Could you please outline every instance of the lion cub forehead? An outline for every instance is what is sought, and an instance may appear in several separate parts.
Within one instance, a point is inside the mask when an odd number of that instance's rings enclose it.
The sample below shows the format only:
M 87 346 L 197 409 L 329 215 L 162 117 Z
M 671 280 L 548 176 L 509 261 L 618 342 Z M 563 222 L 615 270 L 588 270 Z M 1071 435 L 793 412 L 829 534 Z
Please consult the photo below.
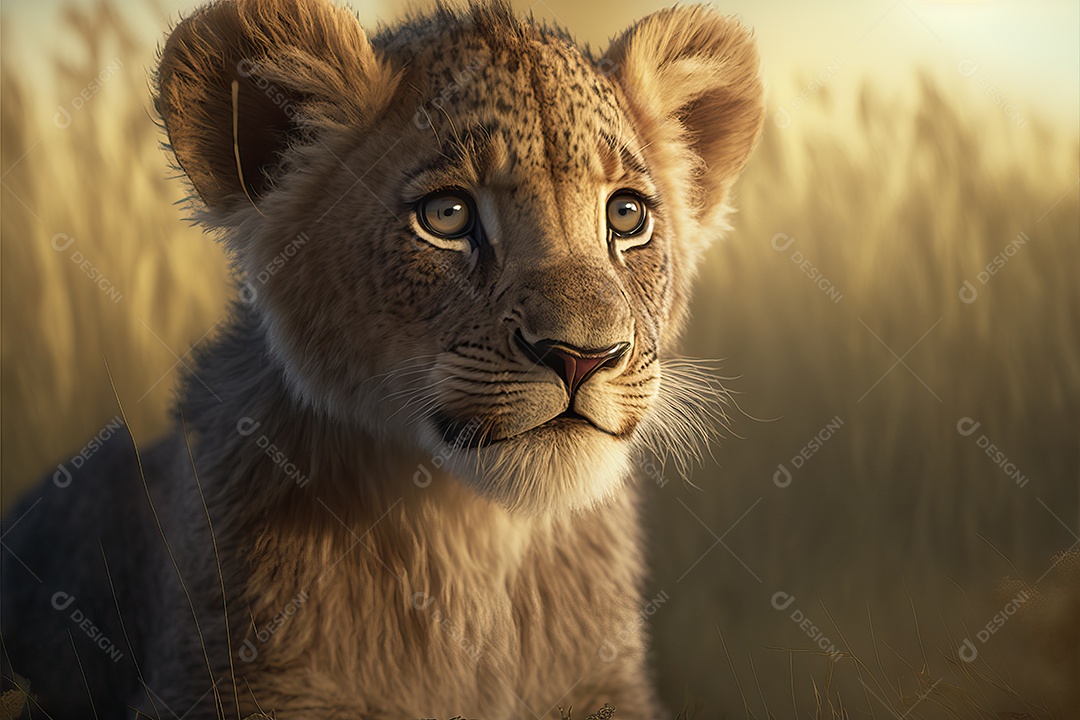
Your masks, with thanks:
M 556 172 L 602 175 L 611 147 L 633 146 L 616 86 L 606 75 L 603 67 L 575 45 L 566 33 L 512 17 L 474 11 L 474 15 L 459 17 L 448 27 L 427 25 L 424 33 L 406 23 L 402 34 L 387 43 L 387 50 L 396 54 L 408 48 L 408 85 L 417 92 L 414 122 L 419 127 L 430 127 L 441 140 L 481 127 L 485 134 L 498 135 L 509 152 L 508 163 L 524 173 L 542 166 Z

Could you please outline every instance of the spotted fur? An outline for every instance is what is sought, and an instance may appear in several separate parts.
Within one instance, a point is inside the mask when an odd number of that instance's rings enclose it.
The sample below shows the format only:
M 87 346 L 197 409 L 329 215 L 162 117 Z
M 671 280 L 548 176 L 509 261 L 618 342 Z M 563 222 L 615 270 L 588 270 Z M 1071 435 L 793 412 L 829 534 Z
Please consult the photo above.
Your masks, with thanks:
M 9 539 L 41 583 L 5 564 L 4 635 L 14 669 L 32 679 L 54 717 L 85 717 L 87 703 L 76 659 L 94 653 L 47 605 L 54 586 L 85 599 L 106 634 L 127 640 L 126 660 L 90 676 L 97 711 L 121 718 L 131 706 L 152 718 L 192 709 L 189 717 L 243 717 L 261 707 L 279 718 L 558 717 L 558 706 L 592 709 L 610 701 L 623 719 L 658 717 L 659 709 L 649 684 L 640 592 L 644 572 L 633 463 L 645 447 L 685 457 L 711 424 L 721 393 L 698 369 L 672 360 L 697 263 L 708 244 L 726 229 L 727 194 L 757 140 L 764 113 L 752 36 L 740 23 L 696 6 L 662 10 L 633 25 L 602 54 L 578 46 L 566 31 L 519 17 L 502 3 L 438 7 L 368 37 L 350 13 L 323 0 L 219 0 L 182 21 L 164 45 L 157 80 L 157 104 L 178 163 L 192 183 L 195 214 L 229 246 L 241 285 L 225 331 L 200 352 L 179 396 L 174 434 L 137 456 L 130 436 L 118 436 L 62 491 L 46 482 L 22 504 L 43 498 L 49 520 L 20 522 Z M 422 196 L 449 186 L 473 195 L 482 228 L 468 242 L 426 237 L 414 214 Z M 589 350 L 628 342 L 632 350 L 588 378 L 572 397 L 555 373 L 523 349 L 544 337 Z M 628 243 L 607 231 L 606 200 L 625 187 L 645 198 L 651 220 L 649 235 Z M 42 531 L 77 516 L 61 546 L 42 546 Z

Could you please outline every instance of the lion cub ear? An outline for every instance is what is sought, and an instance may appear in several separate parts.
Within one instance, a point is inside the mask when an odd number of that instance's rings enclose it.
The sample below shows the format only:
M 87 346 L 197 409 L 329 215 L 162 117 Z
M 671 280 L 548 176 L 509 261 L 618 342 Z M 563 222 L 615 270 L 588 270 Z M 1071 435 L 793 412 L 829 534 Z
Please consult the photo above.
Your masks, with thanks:
M 329 126 L 361 126 L 369 122 L 391 101 L 397 77 L 376 55 L 356 17 L 326 0 L 220 0 L 195 12 L 174 28 L 160 53 L 155 101 L 177 160 L 209 210 L 228 211 L 255 202 L 269 190 L 287 147 Z
M 699 6 L 664 8 L 638 21 L 613 42 L 605 57 L 606 71 L 614 75 L 624 92 L 646 141 L 675 149 L 675 153 L 658 159 L 668 177 L 690 178 L 692 204 L 700 222 L 707 224 L 723 218 L 727 193 L 747 161 L 760 134 L 765 117 L 764 92 L 759 73 L 759 59 L 751 31 L 736 20 Z

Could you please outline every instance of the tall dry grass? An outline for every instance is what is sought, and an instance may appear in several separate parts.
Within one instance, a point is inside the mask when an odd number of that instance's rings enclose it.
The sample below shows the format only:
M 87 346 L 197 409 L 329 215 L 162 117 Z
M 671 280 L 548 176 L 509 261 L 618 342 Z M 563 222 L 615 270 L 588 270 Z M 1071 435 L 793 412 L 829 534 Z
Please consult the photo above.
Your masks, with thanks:
M 723 358 L 749 415 L 734 427 L 746 440 L 728 442 L 687 487 L 676 481 L 655 493 L 656 590 L 669 589 L 673 602 L 655 615 L 663 687 L 714 707 L 741 706 L 740 683 L 752 712 L 763 717 L 769 707 L 816 707 L 808 672 L 846 699 L 849 712 L 912 717 L 974 717 L 1008 709 L 1043 717 L 1075 717 L 1080 711 L 1079 599 L 1061 600 L 1057 651 L 1039 652 L 1045 638 L 1016 624 L 993 634 L 977 664 L 957 662 L 958 647 L 1006 605 L 994 588 L 1007 577 L 1059 582 L 1074 588 L 1080 567 L 1055 561 L 1080 535 L 1080 291 L 1074 278 L 1080 265 L 1077 137 L 1033 120 L 1022 129 L 962 81 L 921 76 L 915 102 L 894 103 L 871 86 L 861 89 L 851 118 L 838 111 L 807 112 L 785 130 L 772 123 L 738 191 L 737 232 L 709 255 L 685 348 L 692 355 Z M 847 656 L 834 663 L 820 655 L 764 651 L 765 647 L 821 649 L 791 617 L 796 610 Z M 798 471 L 790 461 L 827 422 L 840 427 Z M 978 446 L 983 437 L 998 446 L 1027 482 L 1021 487 Z M 843 296 L 836 302 L 791 260 L 796 250 Z M 977 275 L 1023 233 L 1027 240 L 984 285 Z M 728 648 L 739 648 L 730 668 L 717 637 L 700 632 L 707 619 L 722 626 Z M 732 549 L 719 545 L 685 578 L 686 567 L 713 546 L 716 534 Z M 781 462 L 794 473 L 784 489 L 773 481 Z M 784 613 L 771 602 L 777 591 L 796 597 Z M 981 423 L 971 437 L 957 431 L 962 417 Z M 965 279 L 979 291 L 974 303 L 960 300 Z M 924 701 L 913 702 L 938 681 Z
M 24 60 L 4 56 L 0 74 L 3 102 L 0 114 L 0 167 L 3 197 L 0 300 L 4 309 L 0 415 L 5 504 L 50 463 L 69 457 L 118 413 L 103 363 L 108 358 L 129 418 L 139 434 L 152 435 L 163 430 L 174 375 L 190 345 L 212 326 L 222 309 L 226 290 L 224 259 L 219 249 L 183 221 L 183 186 L 175 179 L 160 144 L 163 137 L 154 123 L 147 78 L 157 37 L 138 37 L 128 28 L 114 5 L 103 2 L 88 10 L 66 9 L 62 45 L 79 60 L 62 60 L 54 53 L 55 95 L 32 90 L 41 73 Z
M 1034 119 L 1020 128 L 963 80 L 925 77 L 917 99 L 900 101 L 871 86 L 858 93 L 851 116 L 829 104 L 828 87 L 784 129 L 771 122 L 753 163 L 737 190 L 736 231 L 707 257 L 685 346 L 688 355 L 721 358 L 745 412 L 734 427 L 745 439 L 729 441 L 687 482 L 668 468 L 650 491 L 650 551 L 654 559 L 649 608 L 659 682 L 669 705 L 697 717 L 974 717 L 1013 710 L 1034 717 L 1071 717 L 1080 703 L 1073 680 L 1080 677 L 1080 564 L 1064 551 L 1077 542 L 1080 468 L 1080 216 L 1077 136 Z M 82 61 L 56 64 L 57 95 L 32 90 L 21 59 L 4 57 L 0 108 L 2 364 L 0 409 L 4 505 L 56 461 L 70 457 L 118 411 L 103 365 L 107 358 L 136 437 L 146 441 L 162 430 L 175 374 L 191 344 L 213 330 L 228 291 L 221 251 L 183 222 L 182 184 L 171 175 L 150 110 L 145 76 L 155 39 L 134 37 L 111 4 L 68 14 L 64 42 L 78 46 Z M 985 644 L 977 635 L 1026 586 L 1031 596 Z M 1021 488 L 976 444 L 985 435 L 1028 480 Z M 1029 239 L 984 286 L 976 275 L 1022 233 Z M 837 431 L 797 471 L 790 460 L 831 420 Z M 791 260 L 797 250 L 843 295 L 836 303 Z M 965 638 L 976 641 L 980 656 L 968 664 L 958 654 Z M 786 488 L 773 482 L 780 463 L 795 471 Z M 966 279 L 980 292 L 972 304 L 958 297 Z M 981 424 L 970 437 L 956 431 L 965 416 Z M 53 122 L 59 105 L 71 114 L 67 128 Z

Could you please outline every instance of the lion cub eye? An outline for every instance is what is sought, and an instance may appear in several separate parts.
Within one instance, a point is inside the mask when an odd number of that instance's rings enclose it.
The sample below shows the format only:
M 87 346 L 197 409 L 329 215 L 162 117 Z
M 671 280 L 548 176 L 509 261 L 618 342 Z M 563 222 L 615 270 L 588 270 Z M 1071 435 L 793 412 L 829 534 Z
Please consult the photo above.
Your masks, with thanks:
M 647 226 L 648 212 L 645 204 L 639 196 L 629 191 L 622 190 L 617 192 L 607 201 L 607 219 L 608 225 L 615 235 L 621 237 L 630 237 L 640 234 Z
M 473 209 L 472 199 L 464 191 L 449 190 L 433 193 L 421 199 L 417 209 L 417 217 L 423 229 L 437 237 L 447 239 L 459 238 L 469 234 L 473 230 L 475 213 Z

